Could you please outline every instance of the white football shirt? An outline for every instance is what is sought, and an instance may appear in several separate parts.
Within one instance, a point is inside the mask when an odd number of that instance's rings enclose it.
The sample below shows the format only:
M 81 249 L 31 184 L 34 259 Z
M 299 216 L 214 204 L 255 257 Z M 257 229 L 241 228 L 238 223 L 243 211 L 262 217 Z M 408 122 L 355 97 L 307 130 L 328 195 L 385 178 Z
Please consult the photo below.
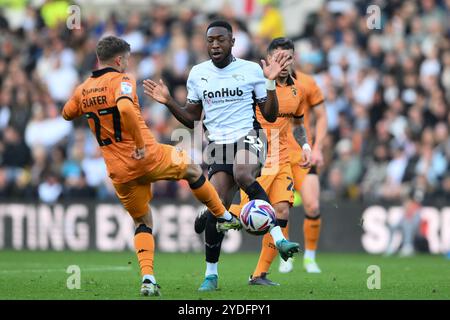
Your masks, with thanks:
M 256 63 L 238 58 L 233 58 L 233 60 L 229 65 L 222 69 L 218 68 L 209 60 L 194 66 L 191 70 L 187 81 L 188 101 L 192 103 L 202 103 L 204 111 L 204 117 L 203 122 L 207 130 L 208 139 L 219 144 L 234 143 L 240 138 L 248 134 L 250 130 L 260 128 L 259 124 L 256 119 L 255 110 L 257 103 L 261 103 L 267 99 L 267 94 L 265 84 L 265 79 L 262 68 Z

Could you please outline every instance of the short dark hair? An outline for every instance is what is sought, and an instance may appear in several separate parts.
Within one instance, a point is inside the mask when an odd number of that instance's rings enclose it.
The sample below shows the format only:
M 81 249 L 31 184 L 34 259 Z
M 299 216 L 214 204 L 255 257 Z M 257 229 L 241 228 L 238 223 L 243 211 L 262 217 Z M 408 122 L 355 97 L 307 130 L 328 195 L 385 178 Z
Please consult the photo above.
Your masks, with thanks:
M 118 55 L 123 53 L 130 52 L 130 45 L 124 40 L 120 38 L 113 36 L 108 36 L 101 39 L 98 43 L 96 47 L 96 53 L 100 61 L 106 61 Z
M 232 33 L 232 26 L 227 22 L 223 20 L 218 20 L 211 22 L 208 26 L 206 32 L 211 28 L 214 27 L 222 27 L 226 29 L 231 33 Z
M 291 49 L 295 51 L 294 46 L 294 44 L 292 40 L 288 38 L 284 37 L 279 37 L 274 39 L 273 39 L 269 45 L 267 50 L 269 54 L 275 50 L 276 49 L 289 50 Z

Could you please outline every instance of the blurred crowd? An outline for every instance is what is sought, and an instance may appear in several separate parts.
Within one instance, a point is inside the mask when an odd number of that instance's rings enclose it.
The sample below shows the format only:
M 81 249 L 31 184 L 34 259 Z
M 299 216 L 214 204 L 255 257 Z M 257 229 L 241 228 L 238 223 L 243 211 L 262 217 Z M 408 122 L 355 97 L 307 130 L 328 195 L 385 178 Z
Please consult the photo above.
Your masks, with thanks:
M 131 44 L 132 56 L 128 71 L 136 76 L 143 116 L 159 141 L 173 144 L 171 133 L 182 126 L 169 113 L 165 107 L 146 98 L 140 85 L 144 78 L 164 79 L 177 101 L 184 103 L 187 94 L 185 84 L 190 67 L 209 58 L 205 48 L 205 30 L 208 23 L 219 16 L 232 22 L 236 44 L 233 52 L 236 57 L 257 61 L 264 56 L 271 38 L 284 35 L 284 26 L 288 23 L 279 11 L 284 2 L 256 1 L 252 3 L 259 11 L 248 5 L 239 12 L 224 1 L 223 8 L 215 15 L 193 7 L 156 4 L 145 10 L 111 13 L 104 20 L 97 14 L 82 15 L 80 28 L 69 29 L 66 24 L 67 12 L 57 9 L 70 4 L 63 1 L 46 1 L 36 5 L 17 6 L 14 24 L 0 6 L 0 199 L 38 199 L 47 202 L 81 199 L 109 200 L 115 198 L 97 142 L 89 130 L 84 117 L 71 123 L 60 118 L 60 110 L 76 86 L 96 68 L 95 45 L 100 38 L 107 35 L 119 35 Z M 304 29 L 292 37 L 296 44 L 297 65 L 300 70 L 313 75 L 324 93 L 329 129 L 324 149 L 325 165 L 320 171 L 324 197 L 371 201 L 400 201 L 418 185 L 426 190 L 427 200 L 445 199 L 450 193 L 450 0 L 382 1 L 356 1 L 324 1 L 320 9 L 309 15 Z M 160 181 L 153 188 L 154 197 L 188 199 L 190 194 L 185 182 Z M 367 7 L 374 4 L 380 7 L 379 25 L 368 23 Z M 260 23 L 250 31 L 247 18 Z M 201 157 L 201 150 L 190 150 L 194 158 Z M 57 20 L 59 11 L 63 19 Z

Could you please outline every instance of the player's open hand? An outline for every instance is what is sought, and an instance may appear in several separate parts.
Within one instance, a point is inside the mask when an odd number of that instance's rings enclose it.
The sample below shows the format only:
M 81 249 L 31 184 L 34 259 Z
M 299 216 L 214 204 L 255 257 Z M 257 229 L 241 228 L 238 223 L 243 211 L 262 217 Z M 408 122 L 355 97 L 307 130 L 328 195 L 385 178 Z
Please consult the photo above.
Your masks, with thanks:
M 314 165 L 318 167 L 322 167 L 324 163 L 323 155 L 321 150 L 318 148 L 313 148 L 311 155 L 311 164 Z
M 308 147 L 308 149 L 303 149 L 302 152 L 302 158 L 300 163 L 300 167 L 303 168 L 307 168 L 311 167 L 311 151 Z
M 147 79 L 143 81 L 144 91 L 145 94 L 160 103 L 165 104 L 169 101 L 170 97 L 170 93 L 167 86 L 164 83 L 160 78 L 159 83 L 157 83 L 151 80 Z
M 145 156 L 145 146 L 142 148 L 135 148 L 134 151 L 131 156 L 133 156 L 131 157 L 137 160 L 143 159 Z
M 287 68 L 292 62 L 292 57 L 286 53 L 282 51 L 279 51 L 274 54 L 271 59 L 270 63 L 266 62 L 263 58 L 261 61 L 264 75 L 267 79 L 271 80 L 275 80 L 283 69 Z

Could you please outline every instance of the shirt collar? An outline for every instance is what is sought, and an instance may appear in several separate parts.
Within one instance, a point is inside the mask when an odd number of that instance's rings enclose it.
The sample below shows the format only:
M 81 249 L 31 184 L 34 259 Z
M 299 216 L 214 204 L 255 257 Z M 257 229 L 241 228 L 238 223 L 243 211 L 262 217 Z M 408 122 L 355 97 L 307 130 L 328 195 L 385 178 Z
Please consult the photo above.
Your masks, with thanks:
M 106 68 L 95 70 L 92 73 L 92 77 L 96 78 L 101 76 L 109 72 L 119 72 L 119 71 L 111 67 L 106 67 Z
M 288 75 L 287 82 L 286 80 L 286 85 L 289 86 L 294 85 L 294 80 L 292 75 Z M 277 86 L 280 86 L 278 85 L 280 84 L 276 83 Z

